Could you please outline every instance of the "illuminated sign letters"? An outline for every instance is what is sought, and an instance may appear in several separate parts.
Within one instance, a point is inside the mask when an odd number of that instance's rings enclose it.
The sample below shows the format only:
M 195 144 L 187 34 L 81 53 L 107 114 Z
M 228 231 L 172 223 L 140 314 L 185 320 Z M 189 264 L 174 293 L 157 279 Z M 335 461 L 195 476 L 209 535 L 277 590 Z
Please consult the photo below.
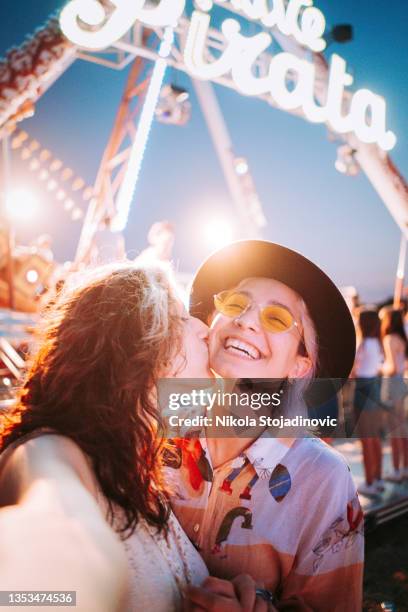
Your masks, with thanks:
M 254 73 L 254 65 L 262 53 L 266 52 L 272 41 L 272 35 L 266 31 L 250 36 L 242 35 L 239 21 L 232 18 L 226 18 L 220 26 L 226 42 L 225 48 L 218 58 L 209 60 L 206 51 L 213 4 L 210 0 L 196 0 L 197 9 L 192 13 L 183 54 L 185 67 L 191 75 L 197 78 L 211 80 L 230 74 L 237 89 L 245 95 L 254 96 L 268 93 L 277 105 L 286 110 L 300 110 L 310 122 L 326 123 L 337 133 L 354 132 L 361 141 L 368 143 L 376 143 L 384 150 L 391 150 L 396 144 L 396 135 L 386 127 L 386 103 L 384 98 L 367 89 L 361 89 L 350 93 L 349 109 L 344 113 L 343 104 L 345 88 L 353 84 L 353 77 L 347 73 L 346 62 L 336 54 L 332 55 L 325 104 L 321 105 L 316 102 L 314 94 L 316 74 L 314 64 L 285 51 L 271 56 L 268 75 L 258 76 Z M 98 0 L 71 0 L 61 12 L 60 23 L 64 34 L 76 45 L 93 50 L 104 49 L 115 43 L 138 21 L 148 26 L 176 26 L 185 9 L 185 0 L 162 0 L 152 8 L 145 7 L 145 0 L 110 0 L 114 9 L 108 13 Z M 315 52 L 321 52 L 325 47 L 323 36 L 325 28 L 325 17 L 313 4 L 313 0 L 274 0 L 272 11 L 269 0 L 225 0 L 222 4 L 227 10 L 229 5 L 251 20 L 257 20 L 267 27 L 277 27 L 285 36 L 293 36 L 299 43 Z M 289 75 L 294 83 L 289 89 L 287 82 Z

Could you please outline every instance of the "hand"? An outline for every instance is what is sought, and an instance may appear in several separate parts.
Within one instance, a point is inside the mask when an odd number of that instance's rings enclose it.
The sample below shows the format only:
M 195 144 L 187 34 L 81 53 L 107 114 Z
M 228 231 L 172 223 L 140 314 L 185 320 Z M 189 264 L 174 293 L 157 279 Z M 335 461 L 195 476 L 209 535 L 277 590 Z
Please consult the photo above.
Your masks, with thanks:
M 207 578 L 201 587 L 196 587 L 190 586 L 187 592 L 187 596 L 189 600 L 187 608 L 188 612 L 276 612 L 276 608 L 271 604 L 256 596 L 255 591 L 257 585 L 253 579 L 247 575 L 241 575 L 230 581 L 224 580 L 213 577 Z

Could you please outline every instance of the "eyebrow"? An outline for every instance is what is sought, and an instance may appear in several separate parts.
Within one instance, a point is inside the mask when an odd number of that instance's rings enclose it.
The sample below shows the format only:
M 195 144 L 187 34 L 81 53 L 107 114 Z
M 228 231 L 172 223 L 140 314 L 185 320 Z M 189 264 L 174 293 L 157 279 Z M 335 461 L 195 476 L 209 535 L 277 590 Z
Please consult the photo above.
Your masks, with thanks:
M 278 301 L 271 299 L 273 300 L 268 300 L 265 305 L 276 305 L 284 308 L 289 311 L 293 318 L 296 320 L 296 318 L 293 312 L 289 306 Z M 235 290 L 249 297 L 253 300 L 254 298 L 250 291 L 245 290 L 237 289 Z

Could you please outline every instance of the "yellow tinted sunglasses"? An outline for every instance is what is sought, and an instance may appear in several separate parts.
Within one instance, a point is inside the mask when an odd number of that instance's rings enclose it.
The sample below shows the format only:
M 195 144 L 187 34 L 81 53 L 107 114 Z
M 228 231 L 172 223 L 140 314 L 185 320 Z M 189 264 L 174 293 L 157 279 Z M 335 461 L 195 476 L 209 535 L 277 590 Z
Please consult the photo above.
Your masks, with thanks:
M 266 331 L 273 333 L 280 333 L 289 331 L 292 327 L 296 327 L 302 339 L 302 336 L 299 327 L 292 314 L 286 307 L 276 304 L 272 304 L 264 306 L 260 306 L 260 320 L 263 327 Z M 247 294 L 238 291 L 230 290 L 226 290 L 214 295 L 214 304 L 217 311 L 226 316 L 233 318 L 237 318 L 243 315 L 252 306 L 253 302 Z

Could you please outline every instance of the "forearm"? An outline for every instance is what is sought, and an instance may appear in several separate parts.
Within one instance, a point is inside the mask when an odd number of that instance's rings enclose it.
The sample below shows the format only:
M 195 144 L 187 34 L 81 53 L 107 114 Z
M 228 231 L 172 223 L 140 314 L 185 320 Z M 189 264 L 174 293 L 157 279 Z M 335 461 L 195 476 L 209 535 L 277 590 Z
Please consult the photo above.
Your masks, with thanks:
M 14 451 L 3 468 L 0 484 L 0 505 L 6 506 L 0 512 L 0 576 L 5 589 L 77 590 L 80 596 L 79 609 L 115 610 L 123 592 L 127 577 L 127 566 L 123 546 L 118 537 L 107 523 L 93 494 L 95 487 L 93 475 L 82 452 L 71 441 L 53 436 L 45 436 L 26 443 Z
M 294 597 L 299 597 L 303 603 L 315 612 L 345 612 L 360 612 L 362 604 L 362 585 L 363 563 L 340 568 L 330 572 L 318 574 L 314 576 L 307 576 L 294 573 L 289 576 L 284 586 L 281 597 L 282 603 Z M 300 607 L 293 607 L 293 610 L 304 610 Z
M 93 500 L 79 499 L 77 511 L 70 509 L 64 495 L 51 483 L 44 480 L 33 485 L 19 504 L 0 510 L 0 538 L 2 542 L 0 557 L 1 590 L 61 590 L 77 592 L 77 609 L 82 610 L 98 609 L 104 612 L 120 609 L 127 578 L 127 567 L 123 548 L 116 536 L 97 511 L 90 512 Z

